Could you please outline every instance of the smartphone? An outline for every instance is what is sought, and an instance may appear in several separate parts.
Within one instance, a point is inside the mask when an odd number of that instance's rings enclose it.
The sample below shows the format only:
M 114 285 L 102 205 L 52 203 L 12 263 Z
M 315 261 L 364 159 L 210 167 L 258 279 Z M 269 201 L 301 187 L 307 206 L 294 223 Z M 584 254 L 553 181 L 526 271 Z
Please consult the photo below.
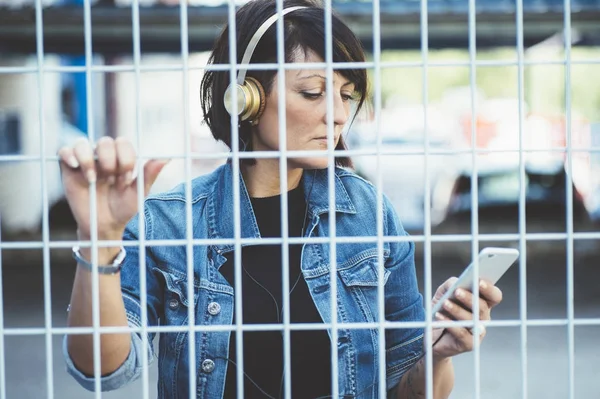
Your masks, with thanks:
M 501 278 L 510 267 L 519 258 L 519 251 L 512 248 L 505 248 L 487 247 L 482 249 L 478 256 L 479 270 L 479 278 L 487 280 L 494 284 Z M 452 297 L 454 293 L 458 288 L 462 288 L 472 292 L 473 288 L 474 268 L 474 263 L 471 263 L 463 272 L 455 283 L 448 290 L 440 300 L 434 307 L 432 311 L 433 315 L 442 310 L 443 303 L 448 299 Z

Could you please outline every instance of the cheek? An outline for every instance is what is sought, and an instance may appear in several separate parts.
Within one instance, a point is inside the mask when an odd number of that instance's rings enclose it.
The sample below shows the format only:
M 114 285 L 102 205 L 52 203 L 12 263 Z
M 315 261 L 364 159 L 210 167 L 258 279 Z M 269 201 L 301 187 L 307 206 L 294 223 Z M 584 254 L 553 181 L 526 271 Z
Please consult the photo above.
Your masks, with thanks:
M 314 135 L 315 131 L 322 122 L 323 117 L 321 114 L 320 106 L 317 104 L 312 104 L 308 103 L 306 104 L 297 104 L 294 106 L 288 106 L 286 114 L 286 124 L 288 133 L 288 137 L 293 136 L 298 139 L 305 135 L 309 136 Z M 292 131 L 294 134 L 290 135 Z
M 304 100 L 292 98 L 288 102 L 286 108 L 286 134 L 287 148 L 291 150 L 298 149 L 306 144 L 306 139 L 314 136 L 322 123 L 323 117 L 322 107 L 317 103 L 312 103 Z M 279 123 L 277 102 L 269 102 L 266 110 L 259 122 L 260 140 L 270 148 L 279 148 L 279 138 L 278 133 Z
M 279 142 L 278 134 L 279 122 L 277 104 L 276 100 L 269 99 L 265 111 L 261 117 L 258 126 L 261 132 L 261 136 L 262 140 L 271 144 Z

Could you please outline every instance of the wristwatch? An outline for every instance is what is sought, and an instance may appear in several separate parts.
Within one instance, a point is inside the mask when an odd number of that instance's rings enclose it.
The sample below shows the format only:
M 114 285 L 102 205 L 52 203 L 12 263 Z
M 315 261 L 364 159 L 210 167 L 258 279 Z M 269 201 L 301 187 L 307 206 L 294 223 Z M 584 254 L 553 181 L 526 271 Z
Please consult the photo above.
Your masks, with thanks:
M 119 273 L 122 267 L 122 264 L 126 255 L 126 251 L 122 245 L 118 254 L 110 265 L 98 265 L 96 268 L 99 274 L 112 275 Z M 79 246 L 72 247 L 73 258 L 81 265 L 92 272 L 94 266 L 81 255 Z

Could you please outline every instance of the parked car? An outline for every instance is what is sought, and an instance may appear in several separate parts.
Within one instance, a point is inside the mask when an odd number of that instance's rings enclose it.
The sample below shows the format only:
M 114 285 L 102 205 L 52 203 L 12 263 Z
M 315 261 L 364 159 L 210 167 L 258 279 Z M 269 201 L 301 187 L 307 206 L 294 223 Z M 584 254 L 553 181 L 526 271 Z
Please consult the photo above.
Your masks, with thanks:
M 525 193 L 525 225 L 526 233 L 567 233 L 567 190 L 568 178 L 563 163 L 543 167 L 526 166 L 524 179 Z M 515 165 L 502 167 L 483 167 L 477 173 L 477 198 L 478 234 L 515 234 L 519 232 L 520 170 Z M 456 179 L 449 200 L 444 220 L 432 229 L 432 233 L 441 235 L 454 234 L 472 234 L 472 186 L 471 169 L 462 172 Z M 582 196 L 575 185 L 572 186 L 572 195 L 573 231 L 578 232 L 593 231 L 595 227 Z M 527 256 L 555 254 L 564 254 L 566 249 L 565 240 L 530 240 L 527 244 Z M 461 243 L 454 242 L 434 244 L 439 250 L 457 255 L 465 262 L 471 260 L 471 241 Z M 575 240 L 575 256 L 584 256 L 598 249 L 592 240 Z M 518 247 L 518 240 L 513 241 L 480 241 L 480 248 L 491 245 Z

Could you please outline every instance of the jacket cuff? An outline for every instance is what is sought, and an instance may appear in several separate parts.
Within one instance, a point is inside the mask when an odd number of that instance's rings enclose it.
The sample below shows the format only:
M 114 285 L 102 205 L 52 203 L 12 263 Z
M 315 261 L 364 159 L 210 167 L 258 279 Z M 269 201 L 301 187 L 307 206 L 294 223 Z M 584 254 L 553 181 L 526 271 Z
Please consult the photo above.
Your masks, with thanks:
M 117 368 L 114 372 L 100 377 L 100 391 L 109 391 L 118 389 L 135 380 L 141 375 L 143 369 L 141 352 L 142 354 L 143 344 L 141 337 L 136 333 L 131 333 L 131 341 L 129 354 L 123 364 Z M 95 377 L 87 375 L 80 371 L 74 364 L 67 350 L 67 335 L 63 339 L 62 349 L 67 371 L 82 387 L 91 392 L 95 392 Z M 148 366 L 154 361 L 152 353 L 152 342 L 147 343 L 149 347 Z M 129 325 L 133 327 L 136 325 L 130 322 Z

